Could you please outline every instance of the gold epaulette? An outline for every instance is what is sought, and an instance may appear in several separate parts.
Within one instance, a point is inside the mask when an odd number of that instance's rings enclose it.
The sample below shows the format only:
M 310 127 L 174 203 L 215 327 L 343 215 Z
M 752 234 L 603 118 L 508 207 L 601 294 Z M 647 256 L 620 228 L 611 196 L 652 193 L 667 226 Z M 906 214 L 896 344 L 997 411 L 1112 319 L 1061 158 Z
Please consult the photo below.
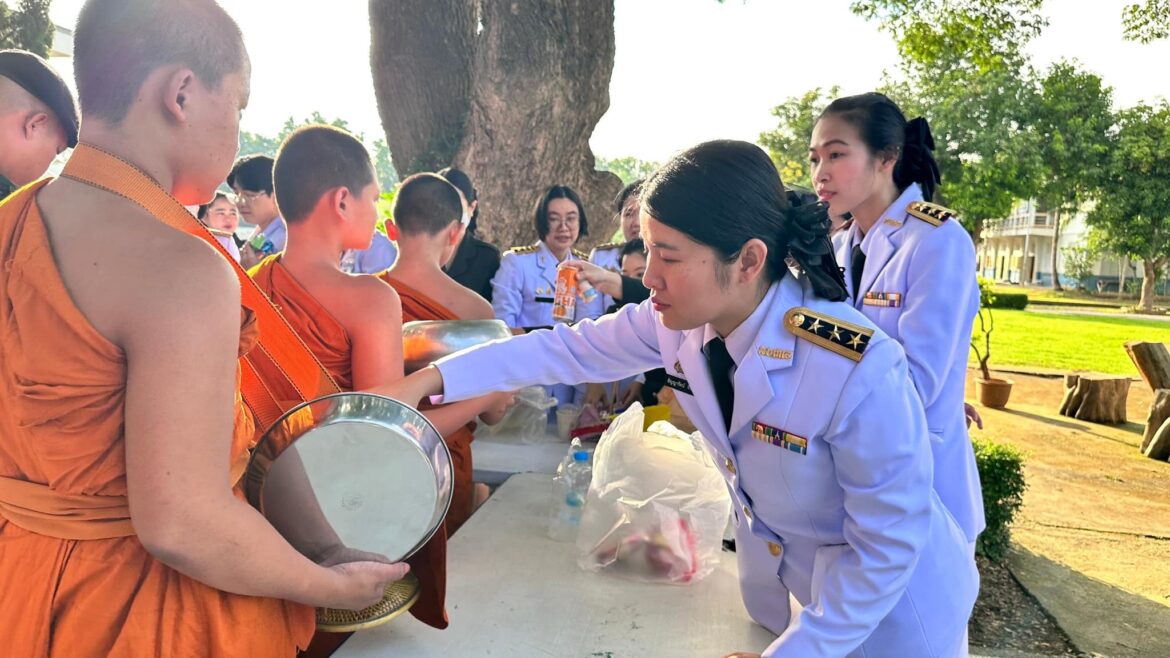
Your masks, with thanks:
M 539 244 L 531 244 L 533 245 L 516 246 L 509 249 L 504 253 L 525 254 L 534 253 L 539 250 Z
M 907 207 L 907 212 L 911 215 L 920 219 L 936 227 L 940 226 L 945 221 L 956 218 L 957 214 L 952 210 L 942 206 L 933 203 L 921 201 L 911 202 Z
M 602 244 L 598 245 L 593 248 L 594 251 L 601 251 L 621 248 L 625 244 L 621 242 L 612 242 L 610 243 Z
M 805 307 L 794 307 L 785 314 L 785 323 L 790 332 L 797 336 L 855 361 L 859 362 L 875 330 L 846 322 L 826 315 L 817 313 Z
M 573 257 L 578 260 L 587 260 L 588 255 L 583 252 L 579 250 L 573 249 L 572 252 Z

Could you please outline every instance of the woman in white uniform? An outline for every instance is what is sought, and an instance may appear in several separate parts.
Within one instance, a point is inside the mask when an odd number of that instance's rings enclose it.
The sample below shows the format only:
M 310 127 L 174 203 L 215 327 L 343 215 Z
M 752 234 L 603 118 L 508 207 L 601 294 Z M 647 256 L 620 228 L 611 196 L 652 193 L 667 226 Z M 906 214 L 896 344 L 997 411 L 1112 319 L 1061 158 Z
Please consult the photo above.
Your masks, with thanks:
M 835 99 L 815 123 L 810 146 L 811 174 L 819 198 L 829 203 L 831 215 L 852 215 L 850 227 L 834 236 L 837 260 L 844 269 L 853 306 L 903 346 L 911 378 L 924 406 L 934 460 L 934 487 L 972 546 L 985 526 L 982 492 L 964 410 L 964 396 L 971 331 L 979 303 L 973 242 L 952 211 L 929 202 L 939 182 L 939 170 L 932 155 L 934 144 L 926 119 L 918 118 L 908 122 L 895 103 L 879 92 Z
M 728 651 L 750 649 L 771 657 L 848 656 L 966 656 L 966 624 L 977 593 L 978 575 L 964 536 L 933 491 L 928 428 L 900 346 L 849 305 L 828 237 L 830 222 L 824 204 L 790 207 L 774 164 L 759 147 L 740 141 L 703 143 L 673 158 L 646 183 L 641 201 L 642 235 L 650 250 L 644 281 L 653 293 L 649 300 L 600 319 L 496 342 L 449 357 L 387 388 L 386 393 L 411 401 L 442 392 L 450 401 L 537 383 L 615 379 L 663 365 L 685 411 L 700 430 L 727 484 L 736 512 L 736 543 L 742 598 L 752 618 L 779 636 L 769 647 L 728 647 Z M 802 274 L 793 276 L 785 259 L 790 256 Z M 790 608 L 790 593 L 802 607 Z

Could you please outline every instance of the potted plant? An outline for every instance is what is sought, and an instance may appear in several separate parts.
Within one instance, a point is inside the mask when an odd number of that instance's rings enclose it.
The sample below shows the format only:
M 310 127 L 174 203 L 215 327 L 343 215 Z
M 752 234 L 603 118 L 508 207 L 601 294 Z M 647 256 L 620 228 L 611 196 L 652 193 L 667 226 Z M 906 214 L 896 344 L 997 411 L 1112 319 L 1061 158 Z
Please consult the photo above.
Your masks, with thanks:
M 977 395 L 981 405 L 991 408 L 1004 408 L 1009 399 L 1013 382 L 1010 380 L 992 377 L 988 367 L 990 356 L 990 337 L 995 325 L 992 313 L 992 305 L 995 299 L 990 280 L 979 276 L 978 281 L 980 292 L 980 308 L 978 312 L 978 333 L 972 335 L 971 346 L 979 361 L 980 375 L 975 378 Z M 982 341 L 982 350 L 979 346 Z

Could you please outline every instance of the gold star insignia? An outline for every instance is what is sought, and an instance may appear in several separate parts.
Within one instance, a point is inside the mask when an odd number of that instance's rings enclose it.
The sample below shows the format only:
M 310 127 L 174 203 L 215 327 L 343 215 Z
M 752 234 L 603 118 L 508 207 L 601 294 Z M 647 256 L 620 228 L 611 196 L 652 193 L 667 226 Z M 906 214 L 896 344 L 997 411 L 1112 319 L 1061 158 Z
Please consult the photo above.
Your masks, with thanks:
M 822 325 L 819 319 L 814 319 L 814 322 L 808 327 L 809 331 L 818 332 Z
M 841 336 L 839 327 L 833 326 L 830 332 L 831 338 L 836 341 L 841 341 Z
M 863 341 L 862 340 L 861 334 L 854 334 L 852 338 L 848 343 L 851 347 L 856 348 L 860 347 Z

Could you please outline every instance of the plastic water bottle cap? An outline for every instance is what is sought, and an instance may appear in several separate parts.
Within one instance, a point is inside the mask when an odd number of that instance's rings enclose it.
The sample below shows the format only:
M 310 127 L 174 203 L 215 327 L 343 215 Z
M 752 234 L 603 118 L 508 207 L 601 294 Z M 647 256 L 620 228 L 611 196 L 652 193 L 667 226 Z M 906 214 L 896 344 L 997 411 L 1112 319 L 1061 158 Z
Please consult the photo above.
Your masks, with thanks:
M 586 461 L 589 459 L 589 455 L 587 451 L 583 450 L 578 450 L 573 453 L 573 459 L 576 461 Z

